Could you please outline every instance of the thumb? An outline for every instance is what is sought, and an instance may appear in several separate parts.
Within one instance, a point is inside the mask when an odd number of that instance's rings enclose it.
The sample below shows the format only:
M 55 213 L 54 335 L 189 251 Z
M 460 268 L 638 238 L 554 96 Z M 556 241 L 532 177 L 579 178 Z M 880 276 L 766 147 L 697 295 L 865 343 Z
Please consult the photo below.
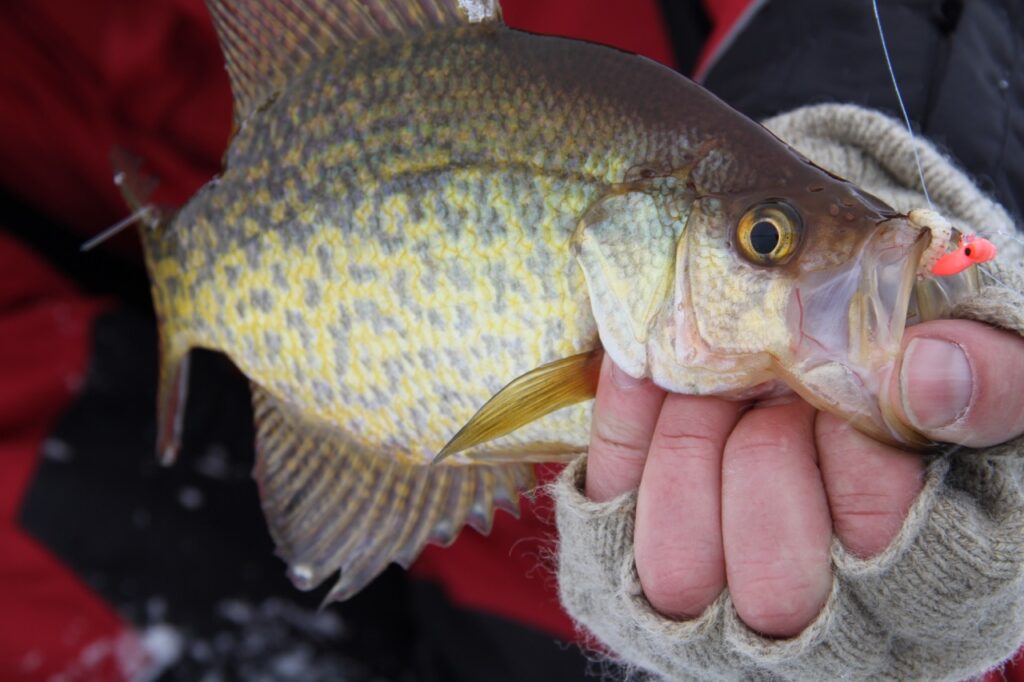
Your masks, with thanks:
M 922 324 L 908 329 L 903 344 L 902 364 L 896 378 L 897 404 L 908 422 L 925 435 L 937 441 L 954 443 L 972 447 L 986 447 L 1010 440 L 1024 432 L 1024 338 L 980 323 L 961 320 L 941 320 Z

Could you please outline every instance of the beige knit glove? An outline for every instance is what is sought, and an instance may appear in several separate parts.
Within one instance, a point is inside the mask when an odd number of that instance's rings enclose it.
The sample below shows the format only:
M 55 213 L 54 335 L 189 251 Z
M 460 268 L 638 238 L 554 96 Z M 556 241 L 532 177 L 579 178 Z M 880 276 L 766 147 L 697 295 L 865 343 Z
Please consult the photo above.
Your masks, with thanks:
M 1024 638 L 1024 458 L 1024 438 L 982 451 L 964 451 L 934 459 L 928 466 L 925 485 L 895 540 L 883 554 L 868 560 L 857 558 L 832 541 L 833 589 L 822 612 L 799 636 L 786 640 L 768 639 L 749 629 L 739 618 L 726 591 L 697 619 L 680 623 L 655 612 L 643 594 L 633 558 L 634 492 L 600 505 L 584 498 L 585 457 L 570 465 L 553 486 L 560 537 L 559 576 L 561 600 L 572 617 L 640 675 L 685 680 L 820 680 L 825 679 L 958 680 L 983 672 L 1011 656 Z M 822 105 L 798 110 L 772 119 L 765 124 L 815 162 L 834 171 L 904 211 L 925 205 L 923 196 L 910 188 L 919 184 L 910 137 L 898 122 L 854 106 Z M 957 308 L 953 316 L 979 320 L 1024 334 L 1024 250 L 1005 211 L 978 191 L 963 174 L 930 147 L 921 151 L 925 178 L 936 207 L 959 226 L 980 231 L 1001 248 L 993 274 L 1000 280 Z

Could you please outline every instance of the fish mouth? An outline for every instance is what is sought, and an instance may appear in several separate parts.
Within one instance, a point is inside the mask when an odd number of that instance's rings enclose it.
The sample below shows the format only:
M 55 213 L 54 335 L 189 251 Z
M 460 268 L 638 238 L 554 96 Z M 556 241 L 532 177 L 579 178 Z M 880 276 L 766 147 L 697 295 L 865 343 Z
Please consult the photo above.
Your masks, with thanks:
M 955 275 L 919 278 L 915 283 L 907 314 L 906 327 L 925 322 L 948 317 L 950 313 L 957 304 L 977 293 L 981 287 L 981 280 L 978 268 L 970 267 Z
M 905 448 L 924 449 L 935 444 L 903 420 L 890 397 L 890 377 L 896 369 L 905 327 L 944 316 L 958 301 L 977 288 L 977 273 L 959 275 L 951 278 L 918 277 L 922 259 L 932 239 L 931 231 L 902 216 L 880 222 L 874 234 L 866 241 L 857 258 L 843 267 L 813 274 L 796 289 L 792 324 L 795 330 L 790 363 L 780 363 L 776 372 L 791 388 L 815 406 L 845 418 L 860 430 L 879 441 Z

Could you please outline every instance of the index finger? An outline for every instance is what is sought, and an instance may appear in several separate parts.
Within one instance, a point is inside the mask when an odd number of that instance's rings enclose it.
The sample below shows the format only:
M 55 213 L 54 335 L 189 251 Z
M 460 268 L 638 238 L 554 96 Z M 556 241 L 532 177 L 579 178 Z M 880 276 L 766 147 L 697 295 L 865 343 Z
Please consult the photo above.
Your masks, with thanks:
M 629 376 L 615 364 L 606 353 L 603 360 L 592 420 L 591 439 L 587 463 L 585 491 L 588 498 L 597 502 L 604 502 L 638 487 L 665 392 L 648 380 L 639 380 Z

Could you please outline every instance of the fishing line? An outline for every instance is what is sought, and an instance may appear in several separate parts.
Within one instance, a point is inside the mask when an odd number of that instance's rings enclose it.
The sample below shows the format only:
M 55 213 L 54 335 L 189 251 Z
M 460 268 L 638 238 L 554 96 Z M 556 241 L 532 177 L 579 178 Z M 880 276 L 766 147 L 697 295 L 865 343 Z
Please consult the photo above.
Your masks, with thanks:
M 920 180 L 922 191 L 930 208 L 935 209 L 926 184 L 916 138 L 895 73 L 887 43 L 879 11 L 878 0 L 872 0 L 872 7 L 881 44 L 889 73 L 905 124 L 912 141 L 912 149 Z M 990 267 L 979 263 L 976 267 L 983 278 L 987 278 L 990 283 L 994 283 L 1005 289 L 1011 288 L 993 273 Z M 1001 237 L 1017 243 L 1024 243 L 1024 238 L 1015 229 L 1012 234 L 1005 234 L 1001 233 Z
M 130 215 L 111 226 L 87 241 L 80 246 L 80 252 L 87 252 L 117 234 L 131 225 L 148 217 L 154 207 L 146 205 L 140 208 Z
M 872 0 L 872 4 L 881 44 L 891 79 L 904 121 L 912 140 L 912 148 L 924 195 L 930 208 L 935 209 L 926 186 L 922 165 L 918 151 L 916 138 L 897 80 L 892 63 L 879 13 L 878 0 Z

